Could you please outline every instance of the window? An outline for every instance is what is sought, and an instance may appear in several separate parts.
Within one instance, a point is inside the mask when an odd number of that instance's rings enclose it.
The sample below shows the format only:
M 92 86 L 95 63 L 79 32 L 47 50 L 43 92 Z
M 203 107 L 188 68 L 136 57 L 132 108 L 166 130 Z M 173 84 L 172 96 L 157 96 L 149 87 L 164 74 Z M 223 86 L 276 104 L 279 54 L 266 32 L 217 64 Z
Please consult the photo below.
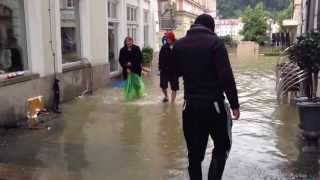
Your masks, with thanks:
M 26 40 L 25 20 L 24 5 L 23 0 L 11 0 L 9 1 L 0 1 L 0 74 L 19 71 L 23 71 L 28 69 L 27 50 Z
M 115 72 L 119 70 L 119 66 L 117 58 L 118 54 L 117 45 L 117 37 L 118 39 L 117 30 L 117 24 L 115 23 L 110 22 L 108 28 L 108 36 L 109 58 L 110 68 L 110 72 Z
M 67 0 L 66 5 L 67 8 L 74 8 L 74 0 Z
M 127 9 L 127 21 L 136 22 L 137 20 L 137 8 L 128 6 Z
M 138 29 L 137 20 L 137 9 L 136 7 L 128 6 L 127 7 L 127 18 L 128 24 L 127 35 L 133 38 L 134 41 L 138 40 L 137 39 L 137 27 Z
M 137 39 L 137 25 L 128 25 L 127 31 L 127 35 L 133 38 L 134 41 L 138 40 Z
M 144 28 L 144 46 L 148 46 L 149 44 L 149 29 L 148 25 L 145 25 Z
M 146 10 L 145 9 L 143 17 L 144 27 L 143 31 L 144 35 L 144 46 L 148 46 L 149 44 L 149 12 Z
M 108 17 L 111 18 L 117 18 L 117 3 L 113 2 L 108 2 Z
M 81 56 L 80 47 L 80 27 L 79 6 L 79 0 L 72 0 L 73 8 L 74 9 L 61 9 L 61 31 L 62 53 L 62 62 L 64 63 L 68 63 L 72 62 L 79 61 Z

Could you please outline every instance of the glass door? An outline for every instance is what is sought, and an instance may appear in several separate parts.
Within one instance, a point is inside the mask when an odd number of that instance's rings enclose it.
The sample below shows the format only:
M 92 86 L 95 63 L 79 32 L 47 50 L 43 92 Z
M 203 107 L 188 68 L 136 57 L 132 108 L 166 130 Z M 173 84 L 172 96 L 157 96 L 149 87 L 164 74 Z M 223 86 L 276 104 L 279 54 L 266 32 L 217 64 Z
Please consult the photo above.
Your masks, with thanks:
M 108 36 L 109 52 L 109 56 L 110 72 L 115 72 L 119 71 L 118 54 L 119 52 L 117 50 L 117 37 L 116 24 L 112 23 L 109 23 Z

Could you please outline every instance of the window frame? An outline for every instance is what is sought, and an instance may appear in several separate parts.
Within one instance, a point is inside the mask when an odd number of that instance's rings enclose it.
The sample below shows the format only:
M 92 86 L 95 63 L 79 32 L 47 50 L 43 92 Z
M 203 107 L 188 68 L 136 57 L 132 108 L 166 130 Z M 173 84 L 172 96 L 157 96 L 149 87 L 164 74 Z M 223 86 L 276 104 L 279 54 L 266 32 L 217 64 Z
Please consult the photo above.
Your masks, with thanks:
M 74 9 L 75 5 L 74 7 L 75 3 L 74 0 L 65 0 L 66 5 L 65 3 L 66 10 L 67 9 Z M 69 5 L 69 3 L 70 3 L 70 4 Z
M 15 73 L 15 74 L 14 78 L 18 76 L 24 76 L 31 73 L 31 68 L 32 70 L 31 64 L 32 64 L 30 56 L 31 54 L 30 50 L 29 31 L 27 21 L 28 23 L 28 17 L 27 2 L 24 0 L 16 0 L 19 5 L 19 8 L 22 8 L 17 10 L 19 12 L 13 12 L 17 9 L 11 7 L 5 3 L 1 4 L 4 8 L 8 8 L 11 12 L 10 16 L 6 17 L 5 15 L 4 18 L 8 18 L 12 20 L 9 23 L 13 26 L 9 28 L 11 29 L 12 27 L 13 32 L 13 36 L 12 38 L 16 39 L 16 42 L 18 46 L 16 49 L 19 51 L 19 54 L 21 62 L 22 69 L 21 70 L 9 71 L 11 72 L 3 70 L 0 76 L 0 81 L 4 81 L 7 80 L 7 76 L 10 74 Z M 14 19 L 18 19 L 19 24 L 19 28 L 16 28 L 14 24 L 18 23 L 14 21 Z M 17 72 L 24 72 L 18 75 Z M 8 32 L 5 35 L 8 36 Z M 19 35 L 23 35 L 20 38 Z M 12 56 L 11 51 L 10 56 Z M 11 67 L 12 65 L 12 60 L 11 62 Z M 7 31 L 9 30 L 10 29 L 6 29 Z M 17 16 L 19 17 L 14 17 Z
M 128 4 L 127 5 L 127 21 L 128 23 L 132 23 L 137 24 L 138 16 L 138 7 Z
M 63 23 L 64 20 L 60 18 L 60 22 L 61 22 L 60 26 L 61 36 L 61 52 L 62 66 L 66 66 L 64 65 L 79 63 L 83 58 L 82 45 L 82 33 L 81 18 L 82 18 L 80 14 L 80 0 L 72 0 L 73 4 L 73 8 L 68 9 L 68 8 L 65 10 L 70 11 L 70 10 L 74 11 L 74 26 L 72 26 L 68 25 L 64 26 Z M 68 58 L 65 57 L 64 48 L 64 44 L 62 36 L 62 30 L 63 28 L 67 29 L 71 29 L 74 28 L 74 35 L 75 51 L 76 57 Z M 60 8 L 60 12 L 61 14 L 64 9 L 62 8 Z M 67 19 L 66 22 L 67 20 L 66 24 L 68 24 L 69 23 Z

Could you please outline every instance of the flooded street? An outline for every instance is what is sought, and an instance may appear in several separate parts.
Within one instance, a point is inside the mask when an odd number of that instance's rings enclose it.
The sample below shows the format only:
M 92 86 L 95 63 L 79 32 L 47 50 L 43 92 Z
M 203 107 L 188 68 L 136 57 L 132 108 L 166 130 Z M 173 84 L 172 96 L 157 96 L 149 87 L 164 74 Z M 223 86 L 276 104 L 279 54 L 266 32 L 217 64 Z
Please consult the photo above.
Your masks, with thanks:
M 122 90 L 114 88 L 108 88 L 100 90 L 90 97 L 82 97 L 63 105 L 63 113 L 59 118 L 49 122 L 50 129 L 36 131 L 24 130 L 10 130 L 4 137 L 0 137 L 0 180 L 134 180 L 184 180 L 188 178 L 187 169 L 188 164 L 186 148 L 182 131 L 181 114 L 183 96 L 181 90 L 176 105 L 161 103 L 162 96 L 159 87 L 159 76 L 153 75 L 145 78 L 147 96 L 142 99 L 131 103 L 123 103 Z M 278 105 L 276 100 L 274 67 L 278 58 L 273 57 L 245 58 L 237 58 L 231 54 L 232 63 L 238 87 L 241 106 L 241 121 L 234 121 L 233 132 L 233 146 L 225 169 L 224 180 L 242 180 L 307 179 L 311 177 L 319 180 L 319 148 L 300 140 L 298 129 L 298 115 L 294 106 L 286 105 Z M 207 153 L 203 166 L 204 174 L 207 172 L 211 156 L 212 142 L 209 142 Z

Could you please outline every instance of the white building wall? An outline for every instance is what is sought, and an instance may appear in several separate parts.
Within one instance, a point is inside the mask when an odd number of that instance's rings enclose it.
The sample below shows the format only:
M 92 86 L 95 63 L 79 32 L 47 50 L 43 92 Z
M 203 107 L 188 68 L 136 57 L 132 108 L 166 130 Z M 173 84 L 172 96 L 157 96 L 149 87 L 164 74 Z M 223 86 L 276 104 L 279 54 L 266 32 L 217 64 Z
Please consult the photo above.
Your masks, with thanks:
M 91 53 L 91 60 L 93 65 L 96 65 L 108 63 L 107 62 L 108 47 L 107 42 L 107 27 L 105 19 L 106 19 L 107 13 L 107 5 L 105 0 L 96 0 L 94 1 L 90 1 L 90 33 L 90 41 L 91 49 L 90 47 Z M 87 28 L 83 26 L 88 26 L 84 23 L 81 27 L 81 29 Z
M 30 1 L 26 0 L 25 2 L 26 24 L 26 35 L 28 54 L 28 58 L 29 70 L 32 72 L 36 72 L 40 73 L 41 77 L 45 75 L 44 67 L 44 63 L 43 59 L 45 58 L 44 53 L 44 42 L 43 38 L 42 19 L 42 0 L 36 0 Z

